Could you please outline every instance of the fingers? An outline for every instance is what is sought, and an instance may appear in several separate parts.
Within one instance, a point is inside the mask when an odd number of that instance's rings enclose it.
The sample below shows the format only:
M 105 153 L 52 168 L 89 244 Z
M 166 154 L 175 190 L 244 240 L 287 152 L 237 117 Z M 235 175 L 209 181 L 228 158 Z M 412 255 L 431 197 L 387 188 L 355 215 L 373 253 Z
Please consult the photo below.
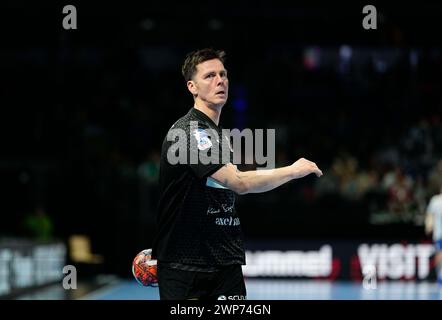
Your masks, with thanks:
M 304 168 L 301 170 L 305 170 L 305 174 L 302 176 L 304 176 L 310 173 L 316 173 L 314 174 L 318 177 L 321 177 L 323 174 L 323 172 L 319 169 L 315 163 L 311 161 L 304 158 L 300 158 L 299 160 L 295 162 L 295 165 L 299 166 L 300 168 Z
M 311 168 L 312 172 L 316 174 L 317 177 L 319 177 L 323 175 L 322 171 L 319 169 L 315 163 L 304 158 L 301 158 L 301 160 L 307 163 Z
M 316 174 L 317 178 L 318 177 L 322 176 L 323 174 L 321 170 L 315 165 L 314 166 L 313 172 Z

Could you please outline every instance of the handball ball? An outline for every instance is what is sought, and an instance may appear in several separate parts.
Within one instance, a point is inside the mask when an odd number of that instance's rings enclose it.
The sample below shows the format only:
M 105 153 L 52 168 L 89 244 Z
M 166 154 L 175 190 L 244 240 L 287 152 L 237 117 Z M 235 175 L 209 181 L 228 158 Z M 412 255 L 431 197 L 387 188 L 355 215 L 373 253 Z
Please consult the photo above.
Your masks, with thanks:
M 153 260 L 151 256 L 152 249 L 145 249 L 137 254 L 133 261 L 132 266 L 132 271 L 133 275 L 139 284 L 146 286 L 158 286 L 157 269 L 157 260 Z

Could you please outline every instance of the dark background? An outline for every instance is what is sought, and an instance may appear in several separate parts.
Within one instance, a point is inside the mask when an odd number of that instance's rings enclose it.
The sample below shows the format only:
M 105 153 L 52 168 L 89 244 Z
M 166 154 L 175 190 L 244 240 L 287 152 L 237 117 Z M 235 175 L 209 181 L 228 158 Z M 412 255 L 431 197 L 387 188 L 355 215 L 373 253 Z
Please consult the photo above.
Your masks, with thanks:
M 169 127 L 194 104 L 180 72 L 185 55 L 195 49 L 210 47 L 226 50 L 230 84 L 229 100 L 222 113 L 221 122 L 225 128 L 276 128 L 277 166 L 288 165 L 302 156 L 317 163 L 324 173 L 322 178 L 309 177 L 289 183 L 269 193 L 238 197 L 238 207 L 246 239 L 287 238 L 383 239 L 387 238 L 426 239 L 423 230 L 423 216 L 426 204 L 442 183 L 442 166 L 438 169 L 442 143 L 441 109 L 442 39 L 439 35 L 442 6 L 436 2 L 396 3 L 320 3 L 281 5 L 259 0 L 253 4 L 218 2 L 203 5 L 196 2 L 135 2 L 95 3 L 77 2 L 38 4 L 22 1 L 6 1 L 1 4 L 0 98 L 1 113 L 0 190 L 0 237 L 31 237 L 23 227 L 23 218 L 38 206 L 43 206 L 54 225 L 53 238 L 65 240 L 72 234 L 87 234 L 91 239 L 94 251 L 104 254 L 106 271 L 124 274 L 135 253 L 151 245 L 155 207 L 158 199 L 156 175 L 161 142 Z M 362 7 L 367 4 L 375 5 L 378 12 L 377 30 L 364 30 Z M 77 7 L 77 30 L 64 30 L 62 7 L 69 4 Z

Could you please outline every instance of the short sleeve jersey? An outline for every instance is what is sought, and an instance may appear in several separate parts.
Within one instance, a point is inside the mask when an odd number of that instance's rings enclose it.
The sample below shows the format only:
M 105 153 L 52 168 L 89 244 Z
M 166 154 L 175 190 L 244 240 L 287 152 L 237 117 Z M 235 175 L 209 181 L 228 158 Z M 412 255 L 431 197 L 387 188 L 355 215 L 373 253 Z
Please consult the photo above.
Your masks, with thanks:
M 218 126 L 204 113 L 192 107 L 185 116 L 181 118 L 172 126 L 163 142 L 161 155 L 160 170 L 160 197 L 157 212 L 157 230 L 153 245 L 153 257 L 161 262 L 203 266 L 220 266 L 234 264 L 245 264 L 245 256 L 240 221 L 235 208 L 235 193 L 215 181 L 210 176 L 226 164 L 232 161 L 233 153 L 228 136 L 223 134 L 222 128 Z

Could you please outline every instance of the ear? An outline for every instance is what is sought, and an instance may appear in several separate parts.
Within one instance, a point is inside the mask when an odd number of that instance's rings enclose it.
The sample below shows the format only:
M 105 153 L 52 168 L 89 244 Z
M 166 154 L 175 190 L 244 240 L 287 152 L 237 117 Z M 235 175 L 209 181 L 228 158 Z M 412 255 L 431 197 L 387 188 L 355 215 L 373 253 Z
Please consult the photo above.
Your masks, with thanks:
M 192 93 L 193 96 L 197 96 L 198 92 L 196 85 L 192 80 L 188 80 L 190 81 L 187 81 L 187 86 L 188 90 Z

